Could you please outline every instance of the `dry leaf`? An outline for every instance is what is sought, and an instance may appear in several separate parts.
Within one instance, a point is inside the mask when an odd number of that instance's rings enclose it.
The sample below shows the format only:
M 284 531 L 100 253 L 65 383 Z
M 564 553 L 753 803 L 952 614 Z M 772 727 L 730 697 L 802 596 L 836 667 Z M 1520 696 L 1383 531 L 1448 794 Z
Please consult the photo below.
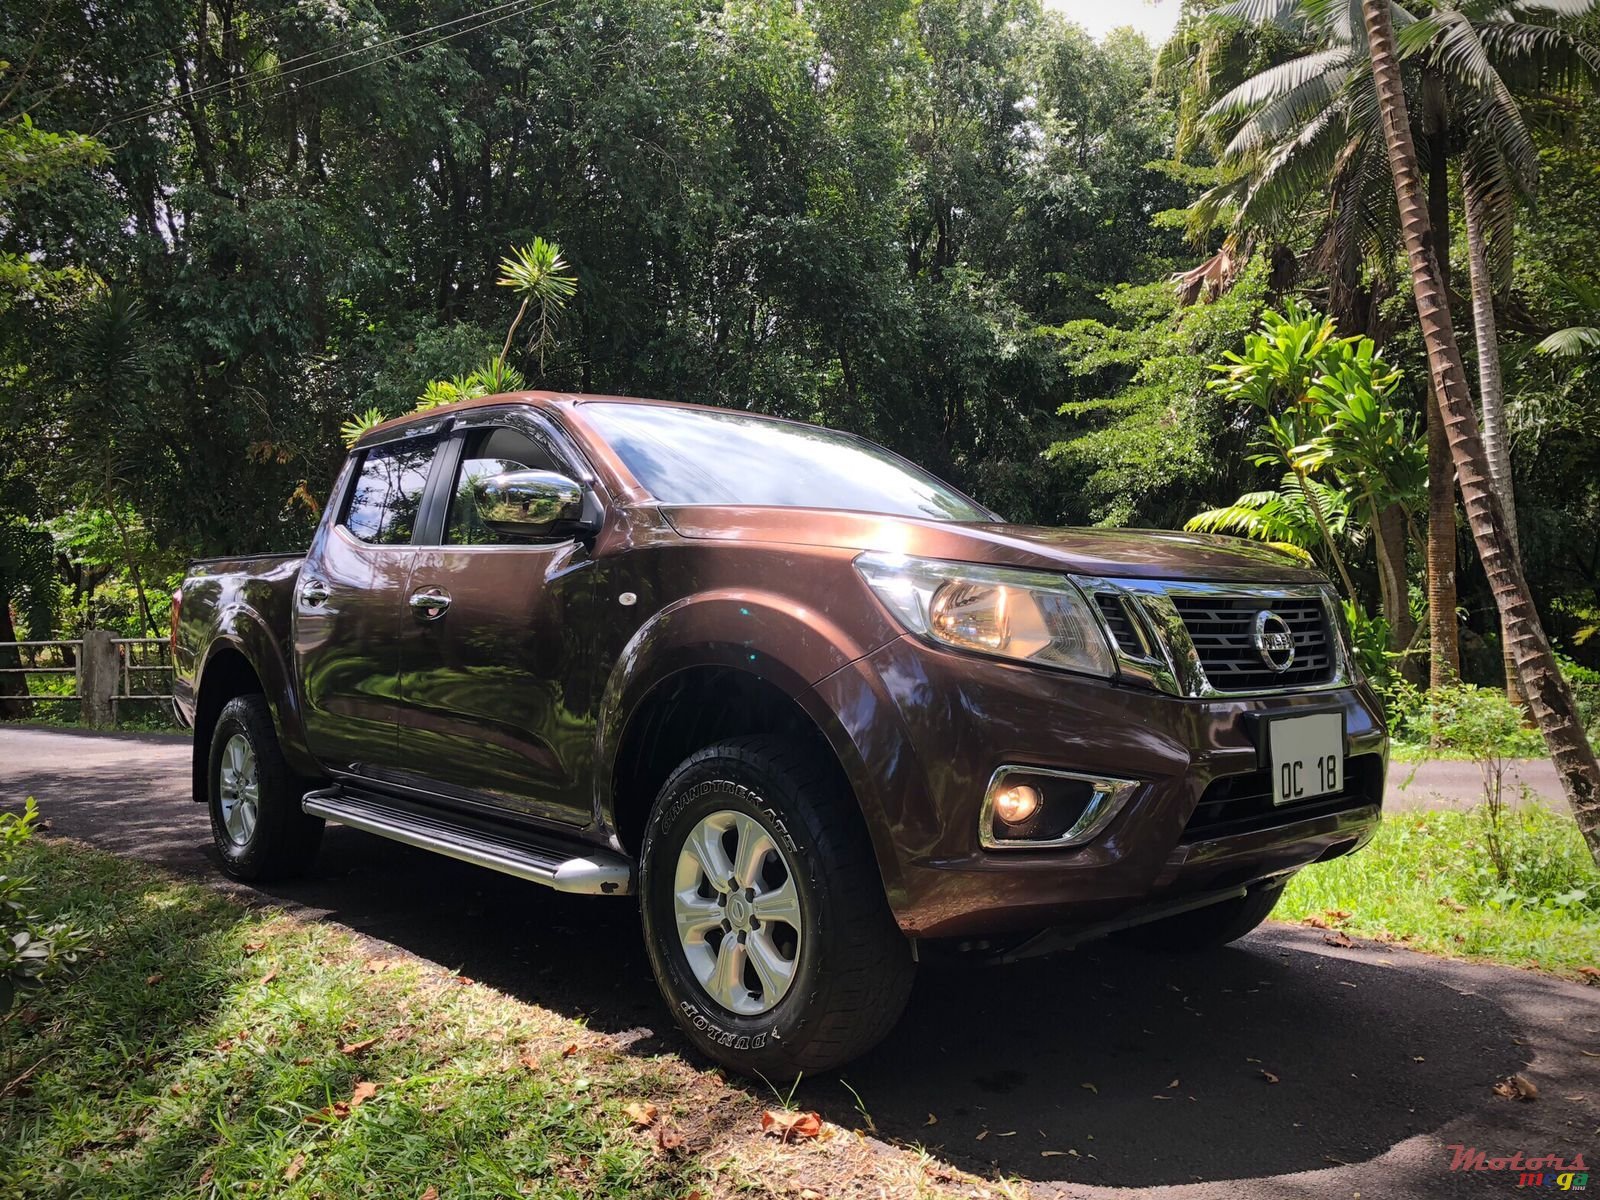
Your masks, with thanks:
M 1079 1085 L 1080 1087 L 1088 1090 L 1095 1094 L 1098 1094 L 1098 1088 L 1093 1082 L 1085 1082 Z
M 930 1112 L 925 1123 L 925 1127 L 937 1125 L 938 1121 L 936 1115 Z
M 662 1151 L 671 1152 L 681 1148 L 684 1144 L 685 1140 L 682 1134 L 663 1123 L 656 1127 L 656 1141 L 658 1146 Z
M 1521 1074 L 1515 1074 L 1495 1084 L 1492 1089 L 1495 1094 L 1504 1098 L 1531 1101 L 1538 1097 L 1538 1088 L 1531 1080 Z
M 277 977 L 279 973 L 276 967 L 266 973 L 260 980 L 260 984 L 264 986 L 274 981 Z
M 1600 981 L 1600 969 L 1593 966 L 1585 965 L 1577 968 L 1579 973 L 1592 981 Z
M 245 943 L 243 948 L 246 953 L 252 955 L 263 949 L 267 944 L 265 940 L 253 940 Z
M 350 1107 L 354 1108 L 375 1096 L 378 1091 L 378 1084 L 368 1081 L 359 1081 L 355 1086 L 350 1102 Z
M 578 1047 L 576 1042 L 565 1047 L 561 1053 L 561 1058 L 570 1058 L 578 1053 Z
M 198 1182 L 199 1188 L 204 1188 L 209 1185 L 214 1175 L 214 1166 L 208 1165 L 202 1173 Z
M 761 1122 L 763 1133 L 776 1135 L 784 1142 L 818 1137 L 822 1129 L 822 1122 L 818 1114 L 811 1112 L 766 1110 L 762 1113 Z
M 1580 1053 L 1584 1055 L 1584 1056 L 1600 1058 L 1600 1053 L 1586 1050 L 1580 1050 Z
M 799 1194 L 801 1200 L 824 1200 L 823 1193 L 808 1187 L 802 1189 Z
M 155 972 L 147 977 L 146 982 L 146 986 L 153 986 L 161 982 L 164 978 L 163 972 Z
M 1278 1076 L 1264 1069 L 1259 1072 L 1260 1074 L 1268 1084 L 1277 1084 L 1281 1081 Z
M 422 1194 L 419 1200 L 438 1200 L 439 1194 L 437 1188 L 430 1185 Z
M 1313 928 L 1324 929 L 1329 928 L 1328 922 L 1321 917 L 1314 915 L 1309 915 L 1302 919 L 1302 924 Z
M 1448 896 L 1441 896 L 1437 901 L 1440 905 L 1448 908 L 1457 913 L 1463 913 L 1468 911 L 1468 906 Z
M 639 1127 L 651 1127 L 655 1122 L 658 1115 L 657 1105 L 647 1102 L 643 1103 L 631 1102 L 625 1105 L 625 1111 L 632 1124 Z
M 1056 1157 L 1065 1156 L 1068 1152 L 1056 1150 L 1044 1150 L 1040 1152 L 1040 1157 Z
M 1166 1086 L 1170 1089 L 1177 1089 L 1180 1085 L 1180 1078 L 1175 1078 Z
M 343 1044 L 339 1048 L 341 1054 L 351 1057 L 360 1056 L 373 1046 L 379 1039 L 381 1034 L 361 1041 Z
M 306 1163 L 306 1156 L 302 1153 L 297 1155 L 286 1168 L 284 1172 L 284 1179 L 291 1182 L 298 1177 Z
M 1342 931 L 1337 930 L 1324 935 L 1323 940 L 1326 944 L 1342 948 L 1353 948 L 1357 945 L 1349 936 Z
M 989 1136 L 989 1131 L 986 1128 L 977 1134 L 975 1140 L 981 1141 L 985 1139 Z

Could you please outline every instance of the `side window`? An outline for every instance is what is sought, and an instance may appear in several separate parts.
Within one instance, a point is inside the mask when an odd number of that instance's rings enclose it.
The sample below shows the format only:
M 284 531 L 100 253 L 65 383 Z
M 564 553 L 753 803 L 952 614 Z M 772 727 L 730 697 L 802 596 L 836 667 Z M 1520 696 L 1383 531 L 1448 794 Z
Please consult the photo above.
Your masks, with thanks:
M 429 469 L 438 444 L 436 437 L 378 446 L 366 451 L 348 501 L 343 524 L 357 538 L 367 543 L 389 545 L 410 543 L 415 526 Z
M 481 480 L 505 472 L 528 469 L 559 471 L 563 469 L 542 446 L 521 432 L 506 427 L 492 427 L 473 432 L 467 440 L 449 507 L 444 539 L 447 545 L 529 544 L 529 538 L 499 533 L 487 527 L 480 514 L 480 498 L 477 488 Z

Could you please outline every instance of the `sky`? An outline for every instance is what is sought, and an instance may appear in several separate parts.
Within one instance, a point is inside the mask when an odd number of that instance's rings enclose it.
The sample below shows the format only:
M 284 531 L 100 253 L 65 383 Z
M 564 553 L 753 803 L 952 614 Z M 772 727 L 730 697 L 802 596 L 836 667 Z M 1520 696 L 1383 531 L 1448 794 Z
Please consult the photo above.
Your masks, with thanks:
M 1169 36 L 1179 16 L 1181 0 L 1045 0 L 1045 6 L 1061 12 L 1070 20 L 1082 26 L 1095 38 L 1099 38 L 1113 28 L 1130 25 L 1142 32 L 1153 44 L 1159 44 Z

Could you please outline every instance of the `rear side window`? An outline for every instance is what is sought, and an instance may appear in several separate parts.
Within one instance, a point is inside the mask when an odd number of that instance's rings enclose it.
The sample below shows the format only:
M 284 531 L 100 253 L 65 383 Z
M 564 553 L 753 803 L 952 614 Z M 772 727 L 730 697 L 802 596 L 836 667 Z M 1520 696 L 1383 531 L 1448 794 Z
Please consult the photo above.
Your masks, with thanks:
M 350 494 L 343 523 L 352 535 L 369 544 L 405 544 L 411 541 L 422 499 L 429 469 L 438 443 L 436 437 L 377 446 L 365 452 Z

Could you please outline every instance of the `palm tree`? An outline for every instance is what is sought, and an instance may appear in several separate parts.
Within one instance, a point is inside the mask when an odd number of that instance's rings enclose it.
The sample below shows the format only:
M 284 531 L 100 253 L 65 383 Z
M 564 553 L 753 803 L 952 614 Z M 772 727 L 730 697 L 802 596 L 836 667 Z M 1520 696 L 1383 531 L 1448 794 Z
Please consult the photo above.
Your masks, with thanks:
M 1451 320 L 1448 299 L 1436 259 L 1390 13 L 1390 0 L 1362 0 L 1361 8 L 1369 46 L 1371 70 L 1424 343 L 1471 531 L 1511 644 L 1528 702 L 1550 751 L 1577 822 L 1596 862 L 1600 864 L 1600 765 L 1587 738 L 1570 689 L 1555 660 L 1510 539 L 1505 517 L 1492 481 Z

